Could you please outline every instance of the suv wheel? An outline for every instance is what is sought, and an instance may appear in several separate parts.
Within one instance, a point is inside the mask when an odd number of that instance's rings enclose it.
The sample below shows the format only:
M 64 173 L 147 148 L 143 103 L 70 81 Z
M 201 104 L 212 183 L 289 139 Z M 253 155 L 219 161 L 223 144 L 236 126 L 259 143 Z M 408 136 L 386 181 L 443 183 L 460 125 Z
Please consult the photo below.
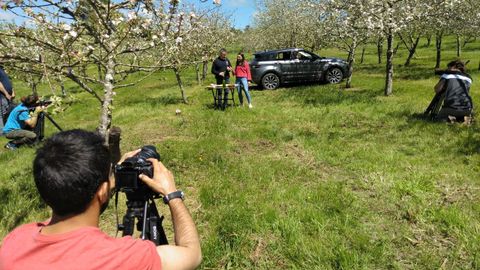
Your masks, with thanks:
M 273 90 L 279 87 L 280 83 L 280 79 L 279 78 L 276 74 L 272 73 L 268 73 L 264 75 L 261 82 L 264 89 Z
M 341 82 L 343 78 L 343 73 L 341 69 L 339 68 L 334 67 L 334 68 L 329 69 L 326 74 L 326 81 L 331 84 L 337 84 Z

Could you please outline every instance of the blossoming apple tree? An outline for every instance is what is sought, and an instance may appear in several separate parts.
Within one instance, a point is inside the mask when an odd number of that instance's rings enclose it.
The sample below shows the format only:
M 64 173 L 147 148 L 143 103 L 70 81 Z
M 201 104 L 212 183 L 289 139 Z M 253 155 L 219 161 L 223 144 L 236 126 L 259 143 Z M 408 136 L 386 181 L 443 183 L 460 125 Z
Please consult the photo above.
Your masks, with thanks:
M 163 35 L 154 35 L 155 26 L 160 25 L 165 28 L 178 28 L 178 10 L 179 0 L 162 1 L 142 0 L 126 0 L 122 1 L 100 0 L 77 1 L 73 0 L 11 0 L 1 2 L 2 8 L 16 16 L 20 21 L 16 24 L 11 24 L 0 30 L 0 58 L 6 66 L 19 70 L 26 66 L 31 73 L 53 77 L 58 76 L 70 79 L 98 100 L 101 108 L 98 130 L 105 138 L 111 125 L 114 95 L 116 91 L 134 84 L 165 66 L 167 54 L 151 53 L 159 50 L 167 52 L 178 43 L 168 41 L 176 38 L 171 35 L 172 31 L 165 31 Z M 130 74 L 142 71 L 144 76 L 136 81 L 126 81 Z

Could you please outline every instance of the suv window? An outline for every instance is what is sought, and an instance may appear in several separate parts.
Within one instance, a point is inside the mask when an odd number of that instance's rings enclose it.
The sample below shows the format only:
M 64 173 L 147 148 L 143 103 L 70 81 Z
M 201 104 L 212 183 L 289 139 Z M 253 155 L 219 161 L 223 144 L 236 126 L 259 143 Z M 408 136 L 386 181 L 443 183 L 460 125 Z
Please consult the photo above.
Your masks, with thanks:
M 260 61 L 268 61 L 275 60 L 276 58 L 276 54 L 272 53 L 264 53 L 260 54 L 256 54 L 255 56 L 255 60 Z
M 299 51 L 297 57 L 298 59 L 303 60 L 310 60 L 312 59 L 312 55 L 311 55 L 308 53 L 304 51 Z
M 280 52 L 282 53 L 278 53 L 277 56 L 277 60 L 290 60 L 291 58 L 291 52 Z

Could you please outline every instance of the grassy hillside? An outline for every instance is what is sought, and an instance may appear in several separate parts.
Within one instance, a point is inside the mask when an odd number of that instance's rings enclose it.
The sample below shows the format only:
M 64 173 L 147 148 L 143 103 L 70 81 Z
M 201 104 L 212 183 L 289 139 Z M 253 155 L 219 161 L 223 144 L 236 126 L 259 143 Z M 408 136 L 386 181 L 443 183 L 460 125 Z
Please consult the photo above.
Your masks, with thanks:
M 345 92 L 341 86 L 319 85 L 288 87 L 273 91 L 252 91 L 254 110 L 245 107 L 231 108 L 224 112 L 213 110 L 211 94 L 195 83 L 193 72 L 185 73 L 190 105 L 181 104 L 173 74 L 164 71 L 135 87 L 119 91 L 115 102 L 114 123 L 123 129 L 122 149 L 126 151 L 149 143 L 157 146 L 167 167 L 174 172 L 179 188 L 186 191 L 188 204 L 200 231 L 204 257 L 202 269 L 480 269 L 480 169 L 480 125 L 468 126 L 424 122 L 413 115 L 424 111 L 433 96 L 433 87 L 438 79 L 433 73 L 434 49 L 423 46 L 410 68 L 401 67 L 407 54 L 402 50 L 398 51 L 393 97 L 383 97 L 384 66 L 376 64 L 375 47 L 367 47 L 365 63 L 357 66 L 353 81 L 354 88 Z M 1 149 L 0 194 L 0 237 L 21 223 L 48 218 L 48 209 L 39 201 L 31 175 L 31 164 L 35 149 L 22 149 L 14 153 Z M 65 128 L 95 129 L 98 117 L 98 105 L 94 99 L 72 86 L 68 89 L 77 98 L 66 111 L 54 118 Z M 471 68 L 476 67 L 479 59 L 480 43 L 466 45 L 463 58 L 472 60 Z M 103 230 L 115 233 L 113 207 L 104 216 Z M 479 71 L 474 70 L 473 102 L 480 103 Z M 453 40 L 446 42 L 445 61 L 454 59 L 454 44 Z M 319 51 L 323 55 L 345 57 L 344 53 L 334 50 Z M 17 91 L 24 95 L 28 90 L 18 82 Z M 48 134 L 55 132 L 53 126 L 47 123 Z M 171 238 L 171 226 L 168 220 L 165 225 Z M 183 110 L 180 116 L 174 115 L 177 108 Z M 158 203 L 162 212 L 168 211 Z

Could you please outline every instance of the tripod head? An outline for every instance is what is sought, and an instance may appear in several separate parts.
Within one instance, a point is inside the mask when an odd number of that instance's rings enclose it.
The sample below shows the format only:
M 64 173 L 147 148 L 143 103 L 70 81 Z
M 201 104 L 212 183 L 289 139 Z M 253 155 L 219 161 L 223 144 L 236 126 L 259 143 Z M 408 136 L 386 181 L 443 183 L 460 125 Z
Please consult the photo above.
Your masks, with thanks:
M 164 217 L 159 214 L 153 197 L 150 198 L 145 200 L 126 200 L 127 209 L 126 213 L 123 217 L 123 223 L 119 223 L 117 213 L 117 230 L 122 232 L 122 236 L 133 235 L 135 228 L 135 220 L 137 220 L 136 229 L 141 232 L 141 239 L 153 241 L 157 246 L 169 244 L 162 224 Z M 118 202 L 118 193 L 116 193 L 115 205 L 117 206 Z
M 147 159 L 152 158 L 159 160 L 160 156 L 154 146 L 148 145 L 143 147 L 139 153 L 132 157 L 126 159 L 121 163 L 115 166 L 116 197 L 115 202 L 116 207 L 118 203 L 118 194 L 120 191 L 126 193 L 127 203 L 127 211 L 123 218 L 123 223 L 119 224 L 117 214 L 117 229 L 123 232 L 123 236 L 128 235 L 132 235 L 134 232 L 135 219 L 137 219 L 137 230 L 141 232 L 141 238 L 150 240 L 157 245 L 168 244 L 162 224 L 163 216 L 159 215 L 157 208 L 155 204 L 155 199 L 160 198 L 160 195 L 156 193 L 143 183 L 139 178 L 140 173 L 153 178 L 153 168 L 152 163 Z

